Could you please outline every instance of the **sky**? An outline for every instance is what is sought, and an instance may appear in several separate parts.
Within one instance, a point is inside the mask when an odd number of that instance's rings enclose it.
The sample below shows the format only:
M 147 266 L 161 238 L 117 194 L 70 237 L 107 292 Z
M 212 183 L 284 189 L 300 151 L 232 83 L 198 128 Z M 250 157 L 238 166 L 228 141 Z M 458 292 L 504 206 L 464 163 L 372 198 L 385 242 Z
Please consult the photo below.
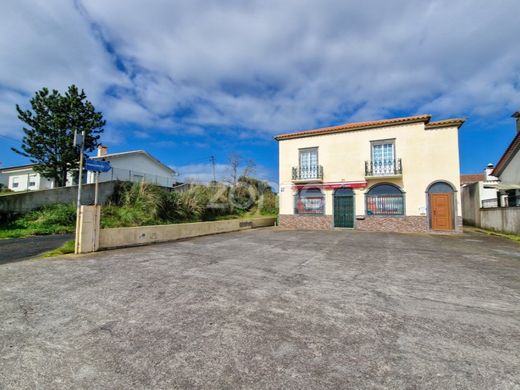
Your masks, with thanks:
M 275 134 L 357 121 L 423 114 L 433 114 L 433 120 L 464 116 L 467 120 L 460 130 L 461 173 L 479 172 L 489 163 L 496 163 L 516 132 L 512 113 L 520 109 L 520 22 L 520 3 L 516 0 L 479 1 L 449 0 L 412 1 L 274 0 L 245 1 L 241 0 L 4 0 L 0 6 L 0 167 L 28 163 L 9 149 L 20 145 L 23 123 L 16 118 L 15 104 L 26 108 L 33 93 L 43 87 L 64 92 L 68 85 L 76 84 L 108 121 L 102 140 L 111 152 L 144 149 L 179 172 L 180 179 L 209 180 L 212 176 L 210 157 L 214 155 L 217 180 L 228 176 L 228 158 L 232 153 L 256 161 L 256 175 L 276 183 L 278 158 Z

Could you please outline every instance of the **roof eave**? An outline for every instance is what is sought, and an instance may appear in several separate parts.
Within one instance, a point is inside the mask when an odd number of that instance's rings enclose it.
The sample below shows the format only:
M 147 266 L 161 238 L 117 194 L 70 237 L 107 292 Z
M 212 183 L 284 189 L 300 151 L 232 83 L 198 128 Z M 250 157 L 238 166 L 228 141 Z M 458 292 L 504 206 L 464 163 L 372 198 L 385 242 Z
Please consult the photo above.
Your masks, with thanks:
M 438 121 L 427 123 L 425 127 L 427 129 L 432 129 L 450 127 L 455 127 L 459 128 L 464 124 L 465 120 L 465 118 L 453 118 L 455 119 L 451 119 Z
M 361 123 L 357 126 L 348 127 L 350 124 L 341 125 L 333 127 L 329 127 L 313 129 L 300 132 L 282 134 L 274 137 L 275 141 L 280 141 L 290 139 L 302 138 L 325 135 L 354 131 L 385 127 L 398 126 L 406 124 L 419 123 L 428 123 L 431 118 L 431 115 L 421 115 L 421 116 L 383 120 L 379 123 L 368 124 L 364 125 Z
M 491 175 L 498 177 L 502 174 L 504 170 L 507 165 L 514 157 L 518 153 L 520 149 L 520 133 L 517 134 L 513 139 L 511 143 L 506 150 L 502 156 L 492 172 Z

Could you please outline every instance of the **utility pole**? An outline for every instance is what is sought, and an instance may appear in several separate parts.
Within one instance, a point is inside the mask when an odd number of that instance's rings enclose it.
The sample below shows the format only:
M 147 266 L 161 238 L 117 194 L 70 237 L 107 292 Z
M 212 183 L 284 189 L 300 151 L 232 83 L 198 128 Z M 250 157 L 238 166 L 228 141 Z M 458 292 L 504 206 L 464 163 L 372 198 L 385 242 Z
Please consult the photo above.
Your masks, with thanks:
M 76 235 L 75 244 L 75 253 L 78 254 L 79 252 L 79 247 L 80 241 L 79 236 L 80 224 L 81 202 L 82 177 L 83 165 L 84 144 L 85 140 L 85 131 L 82 132 L 80 136 L 75 130 L 74 135 L 74 146 L 80 146 L 80 156 L 79 167 L 78 182 L 77 205 L 76 228 L 75 237 Z
M 212 166 L 213 179 L 213 183 L 216 184 L 216 180 L 215 167 L 215 157 L 212 155 L 210 158 L 210 159 Z
M 76 133 L 76 138 L 75 142 L 80 142 L 80 157 L 79 166 L 78 183 L 77 204 L 78 211 L 81 205 L 81 198 L 82 180 L 84 152 L 85 131 L 84 130 L 80 136 L 79 137 Z

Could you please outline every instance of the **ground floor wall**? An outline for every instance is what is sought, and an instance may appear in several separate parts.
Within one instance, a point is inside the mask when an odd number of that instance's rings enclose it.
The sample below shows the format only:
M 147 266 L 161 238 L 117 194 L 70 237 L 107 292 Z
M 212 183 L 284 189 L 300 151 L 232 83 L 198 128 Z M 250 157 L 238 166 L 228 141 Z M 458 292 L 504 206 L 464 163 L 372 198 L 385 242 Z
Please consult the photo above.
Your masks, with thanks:
M 354 229 L 358 230 L 367 231 L 395 232 L 406 233 L 420 233 L 433 232 L 430 228 L 430 222 L 428 216 L 411 216 L 391 217 L 369 216 L 357 217 L 354 223 Z M 279 215 L 279 226 L 292 229 L 315 230 L 329 230 L 334 228 L 334 221 L 332 215 L 309 216 L 303 215 Z M 462 217 L 456 217 L 454 233 L 462 233 Z
M 366 194 L 370 186 L 362 188 L 353 188 L 352 193 L 353 197 L 354 229 L 370 231 L 407 232 L 432 232 L 429 207 L 430 195 L 426 192 L 426 188 L 420 190 L 420 196 L 424 197 L 423 203 L 418 207 L 414 202 L 412 206 L 408 200 L 412 192 L 414 198 L 419 198 L 416 188 L 404 188 L 403 183 L 398 180 L 387 181 L 403 190 L 404 215 L 383 216 L 379 215 L 368 215 L 366 208 Z M 317 214 L 299 214 L 297 200 L 298 191 L 290 187 L 285 187 L 284 191 L 280 193 L 280 207 L 279 226 L 296 229 L 310 229 L 321 230 L 334 228 L 334 189 L 328 189 L 324 188 L 321 190 L 324 201 L 323 213 Z M 451 232 L 458 233 L 462 232 L 462 220 L 460 204 L 460 193 L 454 189 L 452 200 L 452 224 L 454 228 Z

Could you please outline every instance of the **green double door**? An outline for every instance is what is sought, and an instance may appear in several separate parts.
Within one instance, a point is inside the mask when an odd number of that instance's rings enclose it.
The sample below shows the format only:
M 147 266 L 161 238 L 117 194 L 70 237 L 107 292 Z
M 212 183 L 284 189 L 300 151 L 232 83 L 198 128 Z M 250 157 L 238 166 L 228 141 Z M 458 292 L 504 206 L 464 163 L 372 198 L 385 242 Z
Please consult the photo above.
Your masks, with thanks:
M 341 189 L 337 191 L 334 195 L 334 227 L 353 228 L 354 226 L 354 198 L 352 190 Z

